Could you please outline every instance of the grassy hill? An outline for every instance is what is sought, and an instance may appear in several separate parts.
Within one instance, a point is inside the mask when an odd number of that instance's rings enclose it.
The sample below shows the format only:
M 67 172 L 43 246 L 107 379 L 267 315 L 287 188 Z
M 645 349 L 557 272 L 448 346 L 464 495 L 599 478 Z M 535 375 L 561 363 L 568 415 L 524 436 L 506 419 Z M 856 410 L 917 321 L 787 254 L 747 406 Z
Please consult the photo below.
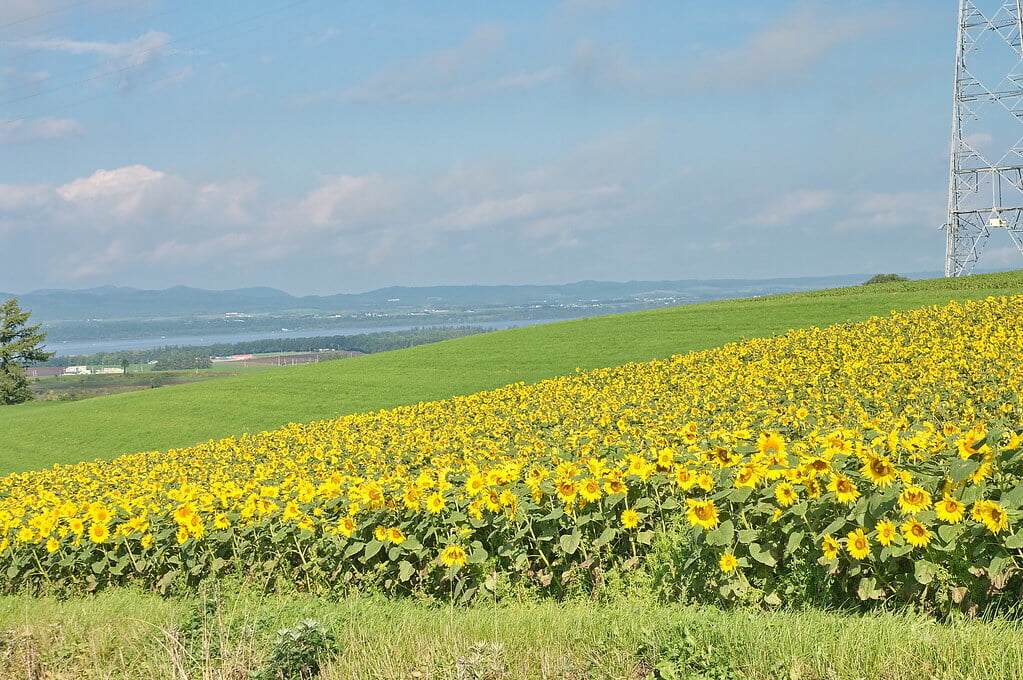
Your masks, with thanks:
M 517 329 L 343 361 L 289 368 L 208 383 L 171 387 L 69 403 L 39 403 L 0 408 L 0 474 L 146 450 L 158 450 L 189 445 L 203 440 L 276 428 L 289 422 L 304 422 L 475 392 L 515 382 L 532 382 L 571 371 L 653 359 L 716 346 L 743 338 L 768 336 L 799 327 L 827 325 L 956 300 L 1023 293 L 1023 271 L 967 277 L 864 286 L 686 306 Z

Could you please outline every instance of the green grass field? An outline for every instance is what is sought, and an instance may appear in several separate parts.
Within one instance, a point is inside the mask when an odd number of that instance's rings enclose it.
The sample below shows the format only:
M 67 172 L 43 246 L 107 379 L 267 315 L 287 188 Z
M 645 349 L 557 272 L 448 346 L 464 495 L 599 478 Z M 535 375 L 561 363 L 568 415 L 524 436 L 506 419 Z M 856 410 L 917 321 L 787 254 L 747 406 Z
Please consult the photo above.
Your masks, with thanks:
M 305 422 L 476 392 L 516 382 L 533 382 L 572 371 L 653 359 L 716 346 L 743 338 L 771 336 L 795 328 L 860 320 L 876 315 L 958 300 L 1023 292 L 1023 271 L 949 279 L 883 284 L 686 306 L 522 328 L 334 362 L 286 368 L 205 383 L 176 386 L 67 403 L 41 402 L 0 408 L 0 474 L 142 451 L 181 447 L 210 439 L 272 429 L 291 422 Z

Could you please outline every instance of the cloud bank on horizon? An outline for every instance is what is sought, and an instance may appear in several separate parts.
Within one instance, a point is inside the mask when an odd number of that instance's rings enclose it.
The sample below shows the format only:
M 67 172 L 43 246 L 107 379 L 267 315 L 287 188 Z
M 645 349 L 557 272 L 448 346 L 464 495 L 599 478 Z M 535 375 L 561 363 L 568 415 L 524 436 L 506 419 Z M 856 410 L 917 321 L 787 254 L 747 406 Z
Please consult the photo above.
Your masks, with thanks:
M 941 270 L 956 8 L 932 1 L 742 0 L 722 5 L 624 0 L 564 0 L 560 3 L 333 3 L 322 0 L 264 0 L 215 6 L 159 0 L 89 0 L 79 3 L 13 0 L 0 7 L 0 240 L 9 254 L 0 270 L 0 291 L 115 284 L 155 289 L 184 283 L 208 289 L 268 285 L 299 294 L 360 291 L 391 285 L 555 283 L 586 279 L 618 280 L 787 276 Z M 993 243 L 981 266 L 1017 268 L 1018 251 Z

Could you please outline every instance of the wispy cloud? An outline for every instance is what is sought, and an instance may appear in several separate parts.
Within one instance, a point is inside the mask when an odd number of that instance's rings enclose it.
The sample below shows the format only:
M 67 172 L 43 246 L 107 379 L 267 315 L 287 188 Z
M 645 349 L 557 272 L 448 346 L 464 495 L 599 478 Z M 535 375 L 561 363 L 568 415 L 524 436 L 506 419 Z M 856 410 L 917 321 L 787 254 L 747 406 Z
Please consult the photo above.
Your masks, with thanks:
M 50 117 L 34 119 L 25 119 L 6 121 L 0 119 L 0 145 L 6 145 L 26 143 L 45 140 L 56 140 L 79 136 L 84 134 L 84 127 L 75 120 Z
M 325 29 L 306 35 L 303 39 L 303 44 L 310 46 L 319 46 L 330 42 L 340 35 L 340 31 L 334 26 L 330 26 Z
M 832 51 L 844 44 L 863 37 L 872 27 L 885 26 L 885 13 L 880 10 L 847 9 L 840 12 L 827 3 L 800 3 L 780 15 L 772 22 L 726 49 L 704 51 L 688 62 L 668 62 L 638 59 L 628 48 L 585 40 L 576 45 L 571 68 L 579 82 L 588 89 L 609 93 L 626 93 L 630 95 L 687 95 L 711 92 L 733 92 L 776 87 L 779 81 L 794 82 L 811 71 Z
M 838 193 L 828 190 L 808 190 L 804 189 L 787 193 L 772 200 L 753 214 L 738 220 L 737 225 L 744 226 L 769 227 L 789 224 L 806 216 L 815 214 L 832 208 L 838 200 Z
M 863 36 L 870 28 L 885 25 L 882 12 L 857 10 L 840 12 L 823 3 L 801 3 L 732 49 L 710 53 L 693 68 L 687 86 L 699 90 L 730 89 L 736 87 L 762 87 L 782 79 L 802 76 L 819 63 L 828 53 L 842 44 Z
M 293 101 L 300 106 L 327 101 L 338 101 L 362 103 L 414 103 L 475 97 L 503 91 L 524 91 L 541 87 L 563 76 L 563 68 L 552 66 L 501 73 L 493 73 L 494 58 L 505 49 L 504 31 L 495 23 L 478 26 L 461 44 L 453 48 L 430 52 L 403 63 L 381 70 L 338 94 L 326 92 L 304 97 Z
M 124 92 L 134 88 L 140 75 L 151 71 L 168 57 L 181 52 L 172 50 L 169 45 L 172 41 L 168 34 L 157 31 L 150 31 L 134 39 L 121 42 L 81 41 L 68 38 L 31 38 L 5 43 L 10 47 L 59 52 L 75 55 L 93 55 L 97 57 L 98 77 L 110 76 L 117 80 L 119 89 Z
M 803 230 L 824 231 L 840 234 L 901 229 L 916 229 L 925 224 L 936 227 L 942 220 L 944 194 L 933 191 L 884 192 L 855 192 L 821 189 L 802 189 L 786 193 L 768 202 L 734 223 L 738 227 Z

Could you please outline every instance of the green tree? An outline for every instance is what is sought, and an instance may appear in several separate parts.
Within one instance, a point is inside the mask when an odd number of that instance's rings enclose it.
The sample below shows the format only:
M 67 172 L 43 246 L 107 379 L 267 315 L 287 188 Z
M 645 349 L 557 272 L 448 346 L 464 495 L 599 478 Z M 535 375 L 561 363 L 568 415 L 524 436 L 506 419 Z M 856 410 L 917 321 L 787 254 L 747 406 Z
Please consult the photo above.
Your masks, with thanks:
M 862 284 L 864 285 L 904 281 L 908 281 L 908 278 L 897 274 L 877 274 Z
M 20 403 L 33 399 L 23 367 L 31 362 L 44 361 L 52 357 L 54 353 L 42 351 L 41 344 L 47 334 L 39 332 L 41 325 L 28 326 L 27 322 L 30 315 L 30 311 L 22 311 L 15 297 L 0 305 L 0 406 Z

